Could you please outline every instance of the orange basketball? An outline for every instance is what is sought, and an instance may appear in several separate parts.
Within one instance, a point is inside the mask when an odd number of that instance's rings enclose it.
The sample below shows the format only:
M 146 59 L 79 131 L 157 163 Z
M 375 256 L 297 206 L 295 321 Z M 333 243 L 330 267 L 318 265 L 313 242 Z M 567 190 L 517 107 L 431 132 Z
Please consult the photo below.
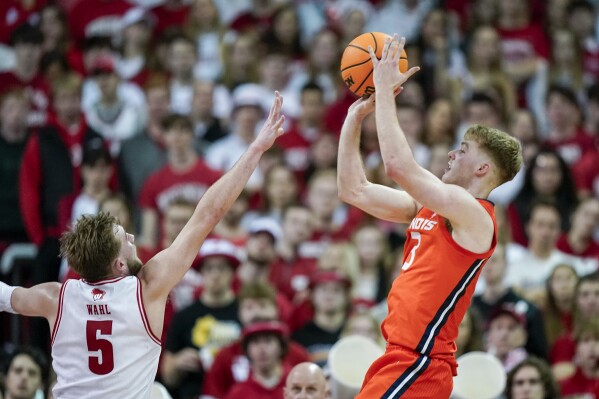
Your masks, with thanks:
M 378 59 L 380 60 L 385 40 L 389 35 L 379 32 L 369 32 L 361 35 L 352 40 L 344 50 L 341 60 L 340 68 L 343 80 L 350 90 L 358 96 L 367 96 L 373 94 L 375 90 L 373 80 L 373 67 L 367 47 L 371 45 Z M 408 70 L 408 61 L 406 52 L 403 49 L 399 62 L 399 70 L 403 73 Z

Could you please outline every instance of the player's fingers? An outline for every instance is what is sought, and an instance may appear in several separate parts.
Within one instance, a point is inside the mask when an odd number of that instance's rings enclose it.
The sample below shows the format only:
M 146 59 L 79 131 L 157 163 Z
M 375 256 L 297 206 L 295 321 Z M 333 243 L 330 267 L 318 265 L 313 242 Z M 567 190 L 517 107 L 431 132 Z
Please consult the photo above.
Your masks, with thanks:
M 373 66 L 376 66 L 378 62 L 378 60 L 375 53 L 374 52 L 372 46 L 371 47 L 369 44 L 368 49 Z
M 406 80 L 410 78 L 413 75 L 421 69 L 418 67 L 412 67 L 405 73 L 406 79 Z
M 385 40 L 384 45 L 382 51 L 381 60 L 383 60 L 387 59 L 388 55 L 389 49 L 392 43 L 392 38 L 388 36 L 387 36 Z
M 393 61 L 399 61 L 400 56 L 404 48 L 405 44 L 405 36 L 400 39 L 399 39 L 397 34 L 394 35 L 394 40 L 396 40 L 397 46 L 396 46 L 394 54 Z

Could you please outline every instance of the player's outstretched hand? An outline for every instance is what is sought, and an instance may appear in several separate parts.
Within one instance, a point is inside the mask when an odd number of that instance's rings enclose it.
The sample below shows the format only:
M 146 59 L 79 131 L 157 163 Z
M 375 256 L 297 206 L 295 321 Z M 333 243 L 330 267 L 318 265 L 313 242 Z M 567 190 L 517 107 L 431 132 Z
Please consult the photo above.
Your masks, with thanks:
M 375 95 L 371 95 L 367 97 L 362 97 L 357 100 L 349 107 L 348 111 L 348 115 L 353 115 L 358 118 L 362 119 L 372 112 L 375 108 Z
M 414 74 L 421 68 L 413 67 L 404 73 L 400 72 L 399 67 L 400 56 L 405 46 L 405 37 L 399 39 L 397 34 L 394 34 L 393 38 L 386 38 L 380 61 L 376 56 L 371 46 L 369 46 L 369 51 L 373 66 L 373 78 L 376 90 L 390 88 L 395 91 L 400 87 Z
M 284 115 L 280 114 L 283 101 L 283 98 L 279 92 L 275 90 L 275 98 L 268 117 L 253 143 L 254 146 L 263 151 L 268 150 L 273 144 L 277 137 L 283 134 L 283 130 L 282 126 L 285 119 Z

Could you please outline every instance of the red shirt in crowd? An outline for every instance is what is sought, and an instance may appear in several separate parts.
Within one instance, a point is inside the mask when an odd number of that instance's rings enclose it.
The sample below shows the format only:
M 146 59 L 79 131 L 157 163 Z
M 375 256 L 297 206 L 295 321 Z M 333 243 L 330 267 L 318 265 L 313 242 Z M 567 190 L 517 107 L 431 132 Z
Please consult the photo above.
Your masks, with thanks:
M 121 17 L 133 6 L 124 0 L 81 0 L 74 5 L 68 14 L 69 31 L 71 36 L 78 45 L 82 44 L 85 38 L 96 36 L 110 36 L 121 31 Z
M 235 342 L 225 347 L 219 351 L 210 370 L 205 379 L 203 390 L 203 394 L 217 398 L 224 398 L 234 385 L 238 383 L 246 382 L 250 374 L 250 368 L 249 361 L 243 352 L 242 346 L 240 342 Z M 303 362 L 309 361 L 309 356 L 302 346 L 290 340 L 289 345 L 289 349 L 283 361 L 283 365 L 285 369 L 290 369 L 296 365 Z M 249 396 L 244 398 L 250 398 Z
M 581 128 L 573 137 L 560 140 L 547 140 L 544 144 L 549 147 L 559 152 L 559 153 L 567 164 L 572 167 L 580 162 L 585 154 L 594 150 L 595 149 L 594 138 L 585 133 Z
M 28 21 L 37 15 L 41 8 L 47 4 L 48 0 L 35 0 L 30 8 L 25 8 L 22 0 L 0 0 L 0 42 L 7 44 L 10 42 L 12 32 L 19 26 Z
M 17 75 L 9 71 L 0 73 L 0 95 L 10 90 L 19 89 L 23 89 L 28 97 L 30 108 L 28 115 L 28 125 L 32 127 L 41 127 L 48 121 L 48 112 L 50 108 L 50 88 L 46 80 L 39 73 L 29 81 L 22 81 Z
M 568 397 L 576 395 L 580 395 L 581 397 L 588 398 L 585 394 L 594 395 L 590 397 L 595 397 L 595 393 L 597 389 L 599 383 L 599 379 L 592 379 L 585 376 L 579 368 L 577 368 L 575 374 L 570 377 L 562 382 L 561 383 L 561 393 L 562 397 Z
M 139 204 L 142 208 L 148 208 L 163 212 L 173 199 L 182 197 L 191 201 L 197 202 L 209 187 L 220 178 L 221 173 L 208 167 L 202 160 L 198 159 L 196 163 L 186 171 L 181 172 L 173 170 L 168 164 L 150 176 L 143 185 L 140 195 Z
M 567 235 L 565 233 L 561 235 L 556 244 L 557 249 L 565 253 L 585 258 L 595 258 L 599 260 L 599 244 L 592 240 L 589 245 L 585 248 L 583 252 L 579 253 L 574 252 L 567 240 Z
M 41 185 L 42 175 L 38 136 L 33 134 L 28 141 L 24 151 L 19 181 L 20 199 L 20 206 L 22 210 L 27 210 L 22 212 L 24 223 L 28 234 L 30 238 L 35 244 L 40 245 L 44 239 L 47 233 L 42 221 L 41 206 Z M 80 169 L 82 153 L 82 145 L 84 136 L 87 126 L 85 119 L 81 117 L 79 129 L 73 134 L 69 133 L 66 128 L 59 123 L 55 118 L 51 118 L 49 125 L 53 125 L 63 141 L 68 148 L 71 155 L 71 162 L 73 166 L 73 171 L 74 187 L 81 187 Z
M 498 27 L 497 30 L 501 38 L 503 59 L 508 62 L 515 62 L 538 56 L 548 60 L 549 54 L 549 43 L 542 26 L 535 24 L 530 24 L 523 28 L 506 30 Z
M 599 199 L 599 150 L 595 149 L 584 154 L 581 160 L 572 168 L 573 175 L 578 189 L 590 195 L 593 195 Z
M 288 262 L 278 257 L 272 264 L 269 274 L 269 280 L 277 289 L 281 293 L 292 303 L 297 293 L 301 292 L 309 288 L 310 276 L 317 270 L 316 260 L 309 258 L 298 258 L 292 261 Z
M 184 4 L 175 8 L 164 5 L 160 5 L 150 10 L 151 13 L 154 17 L 155 25 L 153 29 L 153 33 L 156 38 L 160 37 L 167 28 L 172 28 L 174 27 L 181 28 L 185 23 L 189 14 L 190 6 Z
M 267 388 L 260 384 L 251 376 L 245 382 L 234 385 L 225 398 L 226 399 L 238 399 L 243 398 L 248 399 L 252 398 L 269 399 L 283 399 L 284 388 L 287 372 L 285 372 L 278 384 L 271 388 Z

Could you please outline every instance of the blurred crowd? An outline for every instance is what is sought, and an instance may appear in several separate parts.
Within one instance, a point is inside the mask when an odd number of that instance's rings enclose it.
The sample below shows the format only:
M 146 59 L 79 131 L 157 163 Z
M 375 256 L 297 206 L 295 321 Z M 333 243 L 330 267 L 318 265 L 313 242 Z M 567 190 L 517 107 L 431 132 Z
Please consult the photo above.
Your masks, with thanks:
M 132 233 L 142 262 L 172 243 L 207 188 L 237 161 L 254 137 L 278 89 L 283 95 L 286 133 L 264 157 L 245 190 L 200 249 L 194 266 L 170 295 L 162 338 L 163 352 L 157 377 L 175 398 L 279 398 L 290 367 L 308 359 L 326 368 L 328 351 L 343 335 L 362 334 L 384 345 L 379 326 L 387 311 L 385 299 L 393 279 L 401 272 L 406 226 L 381 221 L 338 201 L 336 165 L 338 135 L 348 107 L 356 99 L 341 79 L 339 64 L 344 47 L 361 32 L 378 31 L 407 37 L 408 62 L 421 68 L 397 98 L 397 116 L 418 163 L 440 178 L 447 164 L 447 155 L 473 123 L 503 129 L 522 142 L 525 164 L 514 180 L 491 193 L 498 218 L 500 244 L 479 278 L 473 303 L 460 328 L 456 356 L 475 350 L 491 352 L 501 361 L 508 376 L 505 398 L 599 397 L 599 0 L 1 0 L 0 13 L 0 254 L 15 244 L 32 243 L 38 249 L 23 283 L 32 284 L 78 277 L 59 256 L 59 236 L 82 215 L 110 212 Z M 20 320 L 20 342 L 10 341 L 11 324 L 3 313 L 0 330 L 4 359 L 0 382 L 6 397 L 47 388 L 53 382 L 48 365 L 49 331 L 44 320 Z M 373 115 L 362 126 L 361 152 L 371 181 L 393 186 L 382 165 Z M 14 283 L 15 269 L 7 269 L 2 280 Z

